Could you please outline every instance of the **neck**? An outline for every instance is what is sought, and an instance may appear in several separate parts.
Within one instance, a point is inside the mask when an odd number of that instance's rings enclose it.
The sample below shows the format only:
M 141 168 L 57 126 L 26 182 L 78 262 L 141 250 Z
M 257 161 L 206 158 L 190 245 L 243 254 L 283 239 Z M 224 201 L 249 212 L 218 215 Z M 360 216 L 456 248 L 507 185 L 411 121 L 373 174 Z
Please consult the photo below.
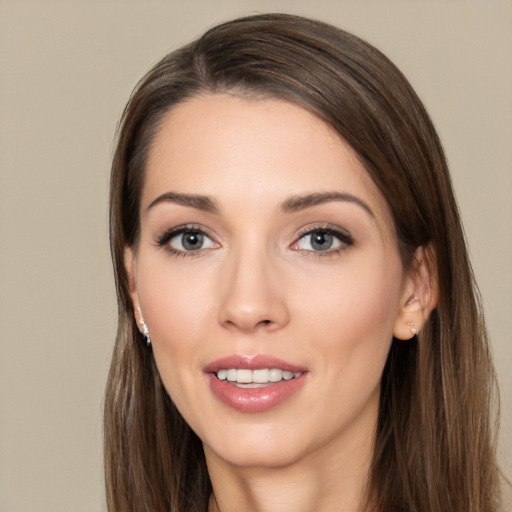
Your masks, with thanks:
M 337 439 L 331 444 L 288 465 L 279 467 L 235 467 L 217 457 L 205 446 L 205 452 L 213 488 L 213 493 L 210 500 L 209 512 L 311 512 L 331 512 L 336 509 L 346 512 L 365 512 L 365 488 L 371 462 L 374 433 L 373 428 L 371 431 L 353 433 L 345 439 L 350 439 L 350 444 Z

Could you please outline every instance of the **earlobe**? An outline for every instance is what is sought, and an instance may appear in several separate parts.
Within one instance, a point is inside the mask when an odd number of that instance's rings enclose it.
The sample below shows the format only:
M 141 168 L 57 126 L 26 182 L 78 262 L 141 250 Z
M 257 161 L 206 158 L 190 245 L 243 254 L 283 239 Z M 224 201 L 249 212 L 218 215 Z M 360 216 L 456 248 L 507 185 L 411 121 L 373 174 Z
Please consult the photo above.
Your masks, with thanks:
M 126 247 L 124 254 L 124 262 L 129 284 L 135 320 L 141 334 L 147 346 L 151 347 L 151 341 L 149 329 L 144 320 L 141 310 L 136 281 L 135 268 L 135 256 L 132 249 Z
M 413 338 L 421 331 L 433 309 L 437 306 L 438 298 L 436 272 L 434 262 L 435 260 L 433 250 L 429 247 L 420 247 L 416 250 L 412 266 L 407 277 L 401 304 L 397 313 L 393 333 L 394 337 L 398 339 L 405 340 Z

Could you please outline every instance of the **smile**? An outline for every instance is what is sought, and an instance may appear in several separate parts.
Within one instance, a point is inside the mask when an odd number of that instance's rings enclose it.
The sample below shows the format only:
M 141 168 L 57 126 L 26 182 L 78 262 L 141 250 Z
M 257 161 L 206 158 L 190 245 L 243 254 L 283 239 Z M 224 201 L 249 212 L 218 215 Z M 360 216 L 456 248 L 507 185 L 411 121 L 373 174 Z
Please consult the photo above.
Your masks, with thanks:
M 303 373 L 301 372 L 293 372 L 276 368 L 265 368 L 253 370 L 249 369 L 221 369 L 216 373 L 218 380 L 227 381 L 240 388 L 254 388 L 263 387 L 270 384 L 277 383 L 283 380 L 288 381 L 298 377 Z
M 210 389 L 215 397 L 230 408 L 245 413 L 255 413 L 268 411 L 289 400 L 307 383 L 309 371 L 305 367 L 296 365 L 271 356 L 263 355 L 249 356 L 233 355 L 218 360 L 207 365 L 203 370 L 207 376 Z

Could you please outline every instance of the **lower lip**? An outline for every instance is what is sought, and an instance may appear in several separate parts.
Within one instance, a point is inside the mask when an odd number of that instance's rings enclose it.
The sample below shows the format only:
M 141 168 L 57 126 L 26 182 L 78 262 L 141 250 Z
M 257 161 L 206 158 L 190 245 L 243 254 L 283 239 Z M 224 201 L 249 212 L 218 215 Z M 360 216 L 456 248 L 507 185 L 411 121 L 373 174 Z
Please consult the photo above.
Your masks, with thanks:
M 286 400 L 303 386 L 306 382 L 305 373 L 303 373 L 298 377 L 288 380 L 282 380 L 276 383 L 270 383 L 266 387 L 252 388 L 240 388 L 235 385 L 231 384 L 227 381 L 218 379 L 215 374 L 208 374 L 210 387 L 212 391 L 218 399 L 226 405 L 241 412 L 261 412 L 269 410 L 277 406 Z

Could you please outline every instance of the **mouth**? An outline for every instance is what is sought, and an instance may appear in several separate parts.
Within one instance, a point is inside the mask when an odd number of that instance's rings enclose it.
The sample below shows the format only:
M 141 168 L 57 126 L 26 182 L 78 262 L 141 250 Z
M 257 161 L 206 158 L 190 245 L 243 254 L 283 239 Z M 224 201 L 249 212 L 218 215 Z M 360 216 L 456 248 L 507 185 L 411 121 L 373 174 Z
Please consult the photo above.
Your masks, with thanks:
M 205 367 L 204 371 L 208 377 L 210 388 L 214 395 L 224 404 L 235 410 L 254 413 L 267 411 L 288 400 L 306 384 L 308 372 L 306 368 L 295 365 L 273 357 L 261 355 L 255 356 L 241 356 L 235 355 L 218 360 Z
M 234 368 L 226 369 L 223 368 L 215 373 L 217 379 L 227 382 L 239 388 L 249 389 L 260 388 L 283 381 L 289 381 L 299 377 L 304 373 L 300 371 L 294 372 L 277 368 L 264 368 L 252 370 L 250 369 L 238 369 Z

